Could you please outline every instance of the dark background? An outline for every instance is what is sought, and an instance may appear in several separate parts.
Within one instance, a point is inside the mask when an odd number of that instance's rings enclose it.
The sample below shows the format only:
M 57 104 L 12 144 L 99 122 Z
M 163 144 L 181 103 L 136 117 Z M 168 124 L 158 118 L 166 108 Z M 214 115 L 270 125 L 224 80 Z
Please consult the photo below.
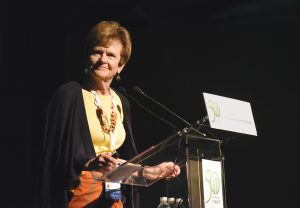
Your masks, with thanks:
M 299 67 L 300 3 L 296 0 L 189 0 L 145 1 L 141 0 L 105 1 L 96 0 L 74 1 L 24 1 L 1 1 L 0 7 L 1 23 L 0 32 L 1 101 L 1 157 L 2 189 L 6 195 L 1 195 L 1 203 L 5 207 L 32 207 L 32 196 L 33 182 L 36 175 L 35 168 L 40 149 L 39 147 L 42 133 L 45 105 L 53 92 L 61 83 L 81 77 L 83 70 L 83 44 L 89 28 L 101 20 L 116 20 L 129 29 L 133 42 L 133 54 L 122 75 L 122 85 L 129 89 L 137 85 L 147 93 L 188 121 L 192 123 L 206 115 L 202 96 L 202 92 L 206 92 L 250 102 L 258 133 L 258 137 L 242 135 L 228 143 L 224 144 L 227 199 L 228 208 L 273 207 L 296 207 L 299 199 L 299 165 L 298 144 L 299 92 L 297 71 Z M 132 108 L 134 133 L 139 152 L 167 137 L 173 130 L 144 111 L 133 103 Z M 143 208 L 157 207 L 159 197 L 166 194 L 165 183 L 161 181 L 146 189 L 142 189 L 141 199 Z M 147 105 L 182 128 L 186 125 L 154 105 Z

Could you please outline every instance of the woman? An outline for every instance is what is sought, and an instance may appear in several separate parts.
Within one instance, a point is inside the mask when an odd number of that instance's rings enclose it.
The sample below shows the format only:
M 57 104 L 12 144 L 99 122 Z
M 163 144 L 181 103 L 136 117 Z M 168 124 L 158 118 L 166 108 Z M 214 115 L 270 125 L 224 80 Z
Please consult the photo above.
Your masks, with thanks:
M 129 58 L 131 53 L 131 40 L 127 29 L 112 21 L 104 21 L 95 25 L 88 34 L 86 47 L 87 61 L 86 75 L 81 82 L 70 82 L 60 86 L 51 99 L 47 111 L 42 164 L 42 174 L 37 199 L 37 207 L 59 208 L 64 207 L 135 207 L 139 207 L 138 194 L 134 187 L 116 184 L 103 183 L 95 179 L 93 171 L 104 174 L 114 169 L 117 165 L 134 156 L 137 152 L 132 135 L 129 102 L 125 97 L 110 87 L 114 77 L 118 78 Z M 163 163 L 144 171 L 145 177 L 154 178 L 167 178 L 174 177 L 179 174 L 180 169 L 172 163 Z M 107 191 L 108 186 L 113 186 L 113 190 Z M 115 158 L 116 153 L 123 159 Z

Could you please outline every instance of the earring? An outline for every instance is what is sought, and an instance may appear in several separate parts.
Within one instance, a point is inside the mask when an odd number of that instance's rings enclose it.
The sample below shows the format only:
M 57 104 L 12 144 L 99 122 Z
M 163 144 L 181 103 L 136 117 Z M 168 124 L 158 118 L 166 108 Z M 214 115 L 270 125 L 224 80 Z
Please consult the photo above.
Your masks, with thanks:
M 116 77 L 115 78 L 116 81 L 120 81 L 121 79 L 120 73 L 118 72 Z
M 93 66 L 92 65 L 84 69 L 84 74 L 88 74 L 92 69 Z

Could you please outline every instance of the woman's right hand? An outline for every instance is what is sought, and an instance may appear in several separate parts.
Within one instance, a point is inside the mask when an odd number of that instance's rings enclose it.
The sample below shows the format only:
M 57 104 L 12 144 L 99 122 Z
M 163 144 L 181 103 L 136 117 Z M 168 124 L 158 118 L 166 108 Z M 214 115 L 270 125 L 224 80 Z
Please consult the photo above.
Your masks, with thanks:
M 99 171 L 105 174 L 111 171 L 117 167 L 119 163 L 118 159 L 115 159 L 112 155 L 111 153 L 101 153 L 95 158 L 94 158 L 87 162 L 86 167 L 86 169 L 91 171 L 92 170 Z
M 98 168 L 97 170 L 101 172 L 106 173 L 111 171 L 117 167 L 119 163 L 118 160 L 113 157 L 111 153 L 103 153 L 99 155 L 98 160 Z

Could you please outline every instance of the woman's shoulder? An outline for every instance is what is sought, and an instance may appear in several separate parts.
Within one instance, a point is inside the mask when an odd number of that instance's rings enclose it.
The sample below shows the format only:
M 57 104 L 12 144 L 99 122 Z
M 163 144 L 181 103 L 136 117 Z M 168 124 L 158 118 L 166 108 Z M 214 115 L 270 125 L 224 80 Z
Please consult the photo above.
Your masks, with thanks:
M 56 91 L 56 94 L 65 95 L 65 96 L 69 95 L 73 95 L 81 91 L 81 86 L 79 82 L 75 81 L 70 81 L 65 83 L 64 83 L 59 86 Z
M 122 105 L 126 106 L 124 107 L 129 107 L 130 104 L 128 99 L 126 99 L 128 98 L 124 96 L 123 93 L 122 93 L 117 89 L 113 88 L 113 91 L 117 94 L 121 101 Z
M 65 83 L 64 83 L 57 87 L 56 91 L 53 93 L 51 101 L 52 100 L 63 100 L 65 101 L 67 99 L 77 97 L 81 92 L 81 86 L 79 82 L 75 81 L 70 81 Z

